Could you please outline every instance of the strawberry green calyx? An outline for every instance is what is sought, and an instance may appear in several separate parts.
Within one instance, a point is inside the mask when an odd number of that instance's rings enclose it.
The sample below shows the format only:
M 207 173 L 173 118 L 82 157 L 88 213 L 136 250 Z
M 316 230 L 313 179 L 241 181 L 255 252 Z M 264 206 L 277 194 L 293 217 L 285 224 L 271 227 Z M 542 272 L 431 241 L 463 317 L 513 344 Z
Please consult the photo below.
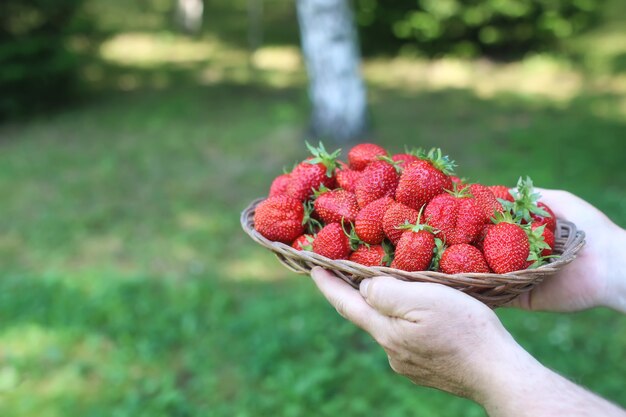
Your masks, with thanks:
M 408 220 L 403 224 L 396 227 L 396 229 L 403 229 L 410 230 L 414 232 L 426 231 L 436 235 L 439 231 L 434 228 L 426 223 L 421 224 L 421 219 L 425 206 L 422 206 L 418 214 L 417 220 L 414 224 L 409 222 Z
M 544 257 L 540 256 L 544 249 L 550 249 L 550 246 L 546 243 L 543 235 L 545 227 L 545 224 L 538 227 L 533 230 L 529 224 L 521 226 L 528 236 L 530 248 L 530 252 L 527 261 L 532 262 L 532 265 L 528 268 L 536 268 L 546 263 L 548 259 L 556 257 L 558 255 L 551 255 Z
M 383 266 L 389 266 L 393 260 L 394 256 L 395 249 L 393 245 L 388 241 L 386 240 L 387 239 L 383 240 L 382 245 L 385 255 L 382 260 Z
M 409 149 L 406 145 L 405 147 L 405 151 L 404 153 L 406 154 L 415 156 L 421 159 L 422 159 L 426 154 L 422 147 L 418 148 L 413 148 Z
M 305 141 L 306 146 L 311 154 L 313 155 L 313 158 L 306 161 L 311 164 L 315 164 L 322 163 L 326 168 L 326 175 L 330 178 L 333 174 L 335 169 L 338 165 L 337 159 L 341 153 L 341 149 L 338 149 L 331 154 L 327 152 L 322 142 L 319 142 L 318 148 L 312 147 L 309 143 Z
M 323 227 L 321 223 L 316 219 L 312 215 L 314 210 L 314 206 L 312 201 L 307 201 L 303 204 L 304 208 L 304 214 L 302 224 L 306 229 L 308 233 L 312 234 L 316 234 Z
M 527 176 L 524 180 L 521 176 L 518 181 L 515 189 L 511 190 L 511 193 L 514 198 L 514 202 L 507 201 L 502 203 L 505 210 L 511 211 L 516 216 L 521 217 L 524 221 L 529 222 L 532 220 L 531 213 L 545 217 L 551 217 L 551 215 L 537 204 L 541 196 L 540 193 L 534 191 L 534 186 L 531 178 Z
M 435 247 L 433 250 L 433 256 L 429 270 L 436 271 L 440 270 L 439 269 L 439 265 L 441 258 L 442 255 L 446 247 L 442 239 L 438 238 L 435 238 Z
M 401 174 L 402 172 L 401 161 L 394 161 L 390 156 L 386 155 L 381 155 L 377 156 L 377 159 L 388 163 L 393 166 L 397 173 Z
M 447 175 L 453 175 L 454 169 L 456 166 L 455 161 L 451 160 L 448 155 L 443 155 L 440 148 L 432 148 L 426 153 L 423 151 L 420 152 L 419 158 L 430 162 L 434 167 L 442 172 Z
M 464 188 L 459 188 L 459 184 L 453 181 L 452 186 L 452 190 L 445 189 L 444 191 L 453 196 L 459 198 L 473 198 L 474 196 L 471 192 L 469 185 L 471 184 L 464 184 Z
M 329 191 L 330 191 L 324 184 L 320 184 L 320 187 L 316 190 L 317 189 L 313 189 L 313 199 L 315 199 L 321 195 Z
M 505 211 L 501 212 L 495 212 L 493 217 L 491 217 L 491 221 L 493 224 L 504 223 L 510 223 L 515 224 L 519 226 L 521 226 L 521 218 L 513 216 L 510 211 Z
M 360 245 L 364 245 L 369 249 L 370 245 L 360 239 L 355 232 L 354 226 L 350 221 L 350 230 L 349 232 L 346 230 L 345 223 L 342 218 L 341 225 L 342 229 L 344 233 L 349 239 L 349 243 L 352 250 L 355 251 Z

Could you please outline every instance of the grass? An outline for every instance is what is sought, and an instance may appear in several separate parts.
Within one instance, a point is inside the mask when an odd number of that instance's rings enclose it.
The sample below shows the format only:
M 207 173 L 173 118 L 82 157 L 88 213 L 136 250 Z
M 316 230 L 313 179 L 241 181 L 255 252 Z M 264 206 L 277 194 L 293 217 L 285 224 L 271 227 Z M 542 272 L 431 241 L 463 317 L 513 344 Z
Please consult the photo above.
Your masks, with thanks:
M 91 100 L 37 119 L 0 125 L 0 415 L 9 417 L 44 416 L 282 416 L 383 414 L 389 416 L 485 415 L 478 405 L 429 389 L 417 387 L 390 372 L 384 352 L 365 334 L 340 318 L 317 292 L 309 279 L 289 273 L 267 252 L 245 237 L 238 224 L 238 213 L 251 199 L 265 194 L 272 178 L 304 156 L 303 142 L 308 114 L 304 72 L 296 54 L 288 47 L 262 49 L 253 59 L 258 68 L 249 67 L 245 50 L 216 36 L 203 48 L 200 40 L 180 39 L 172 35 L 128 33 L 103 47 L 103 61 L 84 74 L 92 87 Z M 513 184 L 519 175 L 530 175 L 539 186 L 568 189 L 593 203 L 624 228 L 626 221 L 625 85 L 623 74 L 590 74 L 552 57 L 535 57 L 514 65 L 459 61 L 373 60 L 366 63 L 375 140 L 396 152 L 405 145 L 442 146 L 460 164 L 460 174 L 487 183 Z M 544 364 L 624 407 L 623 385 L 626 320 L 615 312 L 600 309 L 567 315 L 498 310 L 498 314 L 514 337 Z M 178 54 L 169 60 L 172 44 Z M 120 40 L 129 41 L 126 53 Z

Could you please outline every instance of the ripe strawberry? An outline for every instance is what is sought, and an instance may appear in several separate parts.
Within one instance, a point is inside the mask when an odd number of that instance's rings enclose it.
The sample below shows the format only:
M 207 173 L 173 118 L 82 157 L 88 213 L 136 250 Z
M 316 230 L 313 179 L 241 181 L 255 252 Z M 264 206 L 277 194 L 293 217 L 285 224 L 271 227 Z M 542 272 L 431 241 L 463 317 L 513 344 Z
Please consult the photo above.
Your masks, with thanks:
M 388 266 L 387 260 L 388 256 L 385 251 L 382 245 L 361 245 L 350 255 L 349 260 L 366 266 Z
M 418 210 L 437 195 L 442 193 L 446 189 L 452 189 L 452 182 L 448 174 L 452 173 L 453 162 L 449 160 L 447 156 L 442 157 L 440 149 L 432 149 L 427 155 L 422 156 L 422 160 L 407 165 L 404 169 L 398 184 L 395 196 L 396 201 L 404 204 L 414 209 Z
M 551 209 L 544 203 L 539 201 L 537 204 L 538 207 L 544 210 L 548 213 L 548 217 L 543 215 L 535 213 L 531 213 L 532 223 L 540 225 L 542 224 L 546 224 L 546 229 L 548 229 L 554 233 L 556 226 L 556 217 Z
M 489 229 L 483 243 L 484 252 L 485 258 L 489 266 L 495 273 L 502 274 L 527 268 L 527 262 L 530 252 L 529 238 L 520 225 L 513 223 L 510 215 L 507 216 L 495 215 L 499 222 Z
M 303 224 L 304 210 L 302 203 L 297 200 L 287 196 L 278 196 L 274 197 L 270 197 L 259 204 L 256 208 L 254 218 L 255 229 L 263 236 L 272 241 L 277 241 L 290 244 L 299 236 L 303 234 L 304 230 Z
M 313 252 L 331 259 L 347 259 L 351 252 L 350 242 L 348 236 L 345 234 L 341 224 L 337 223 L 330 223 L 323 227 L 318 233 L 313 242 Z
M 523 223 L 527 223 L 538 222 L 542 224 L 547 224 L 547 227 L 554 232 L 556 225 L 556 218 L 551 210 L 543 203 L 539 203 L 540 194 L 535 192 L 532 180 L 527 176 L 525 180 L 520 177 L 518 181 L 516 189 L 512 193 L 514 200 L 512 203 L 508 202 L 503 205 L 505 209 L 510 210 L 514 217 L 521 218 Z
M 363 143 L 355 146 L 349 151 L 348 156 L 349 164 L 351 169 L 358 171 L 364 170 L 369 163 L 376 161 L 378 156 L 383 156 L 387 154 L 386 150 L 379 145 L 368 143 Z
M 291 246 L 295 249 L 297 250 L 301 250 L 312 251 L 312 244 L 314 239 L 313 235 L 307 234 L 303 234 L 296 239 Z
M 389 205 L 389 207 L 384 214 L 382 226 L 385 234 L 394 245 L 396 245 L 404 232 L 405 230 L 398 228 L 408 222 L 412 224 L 416 222 L 419 216 L 419 212 L 401 203 L 394 202 Z
M 542 230 L 541 234 L 545 243 L 549 247 L 544 247 L 540 253 L 539 257 L 545 257 L 550 256 L 553 252 L 555 241 L 555 237 L 553 232 L 549 228 L 546 224 L 536 223 L 532 223 L 531 227 L 533 231 L 539 230 L 542 226 L 546 225 Z
M 320 143 L 318 148 L 314 148 L 307 143 L 307 146 L 314 157 L 306 160 L 297 165 L 293 170 L 291 174 L 291 179 L 286 190 L 288 195 L 301 201 L 305 201 L 313 194 L 313 190 L 317 190 L 322 185 L 330 189 L 334 188 L 335 184 L 335 178 L 333 175 L 336 163 L 336 159 L 339 154 L 340 149 L 331 154 L 327 153 L 323 145 Z
M 355 192 L 359 206 L 363 208 L 370 203 L 383 197 L 387 196 L 392 197 L 396 191 L 399 177 L 395 167 L 391 164 L 385 161 L 378 160 L 369 164 L 362 172 L 361 176 L 358 181 L 356 187 Z
M 485 218 L 485 222 L 490 222 L 490 219 L 494 216 L 495 212 L 502 212 L 503 210 L 502 204 L 500 204 L 493 193 L 489 188 L 485 186 L 480 184 L 475 183 L 470 185 L 469 186 L 469 190 L 482 210 L 484 214 Z
M 494 186 L 490 186 L 486 187 L 489 188 L 497 199 L 507 200 L 508 201 L 512 202 L 515 200 L 509 191 L 509 188 L 503 185 L 492 185 Z
M 336 179 L 338 186 L 345 190 L 350 192 L 354 192 L 356 188 L 356 184 L 361 175 L 361 171 L 357 171 L 346 168 L 342 169 L 337 169 L 335 173 Z
M 469 194 L 469 187 L 462 190 L 458 190 L 448 193 L 442 193 L 431 200 L 426 207 L 424 213 L 428 223 L 433 227 L 441 231 L 440 238 L 448 245 L 472 242 L 479 234 L 485 221 L 485 217 L 484 212 L 478 203 L 476 199 Z
M 287 195 L 287 190 L 289 182 L 291 178 L 290 174 L 283 174 L 276 177 L 271 184 L 269 193 L 269 197 L 272 197 L 280 195 Z
M 429 226 L 420 223 L 413 225 L 407 225 L 408 228 L 404 231 L 396 246 L 394 259 L 390 267 L 407 271 L 423 271 L 428 270 L 431 264 L 436 246 L 435 236 Z
M 409 164 L 413 162 L 416 162 L 420 160 L 418 156 L 408 153 L 403 153 L 399 154 L 396 154 L 391 157 L 393 161 L 398 163 L 398 166 L 402 169 L 403 169 Z
M 368 204 L 357 214 L 354 229 L 358 237 L 365 243 L 373 245 L 380 244 L 384 238 L 383 221 L 384 216 L 387 210 L 394 202 L 391 197 L 384 197 Z
M 477 273 L 489 273 L 490 270 L 482 253 L 475 247 L 469 244 L 457 244 L 448 247 L 443 253 L 440 260 L 439 265 L 441 271 L 447 274 L 454 274 L 474 272 Z
M 355 194 L 341 189 L 329 191 L 325 188 L 317 196 L 314 203 L 314 208 L 319 217 L 326 223 L 342 222 L 343 221 L 353 223 L 359 211 L 359 208 Z

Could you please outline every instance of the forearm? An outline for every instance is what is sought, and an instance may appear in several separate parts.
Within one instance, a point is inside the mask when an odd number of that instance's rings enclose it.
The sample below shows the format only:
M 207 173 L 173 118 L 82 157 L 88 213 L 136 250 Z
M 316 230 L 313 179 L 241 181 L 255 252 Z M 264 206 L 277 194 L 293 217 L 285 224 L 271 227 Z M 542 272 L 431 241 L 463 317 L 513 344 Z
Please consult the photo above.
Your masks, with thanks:
M 626 411 L 575 384 L 543 366 L 519 346 L 515 344 L 506 355 L 502 355 L 487 371 L 485 388 L 478 395 L 476 400 L 484 406 L 490 417 L 534 417 L 555 416 L 594 417 L 598 416 L 611 417 L 626 417 Z

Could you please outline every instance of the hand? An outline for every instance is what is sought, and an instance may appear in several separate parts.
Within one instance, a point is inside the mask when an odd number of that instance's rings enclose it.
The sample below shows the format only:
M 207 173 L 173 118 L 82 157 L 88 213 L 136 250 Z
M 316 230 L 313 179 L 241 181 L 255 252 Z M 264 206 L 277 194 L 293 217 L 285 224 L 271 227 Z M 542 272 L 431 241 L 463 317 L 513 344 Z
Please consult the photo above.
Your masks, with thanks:
M 555 190 L 537 189 L 542 195 L 541 201 L 545 202 L 554 212 L 557 217 L 573 222 L 586 233 L 586 243 L 574 261 L 562 269 L 557 275 L 546 280 L 531 291 L 521 295 L 510 303 L 510 305 L 530 310 L 567 311 L 577 311 L 598 306 L 607 306 L 626 313 L 626 232 L 610 220 L 607 216 L 587 202 L 568 192 Z
M 386 350 L 392 370 L 407 377 L 417 384 L 436 388 L 481 402 L 489 390 L 492 378 L 486 374 L 499 364 L 520 363 L 515 357 L 526 353 L 514 341 L 503 327 L 494 313 L 482 303 L 459 291 L 438 284 L 405 282 L 389 277 L 378 277 L 363 281 L 358 292 L 333 275 L 318 267 L 312 270 L 312 277 L 320 290 L 341 315 L 367 331 Z

